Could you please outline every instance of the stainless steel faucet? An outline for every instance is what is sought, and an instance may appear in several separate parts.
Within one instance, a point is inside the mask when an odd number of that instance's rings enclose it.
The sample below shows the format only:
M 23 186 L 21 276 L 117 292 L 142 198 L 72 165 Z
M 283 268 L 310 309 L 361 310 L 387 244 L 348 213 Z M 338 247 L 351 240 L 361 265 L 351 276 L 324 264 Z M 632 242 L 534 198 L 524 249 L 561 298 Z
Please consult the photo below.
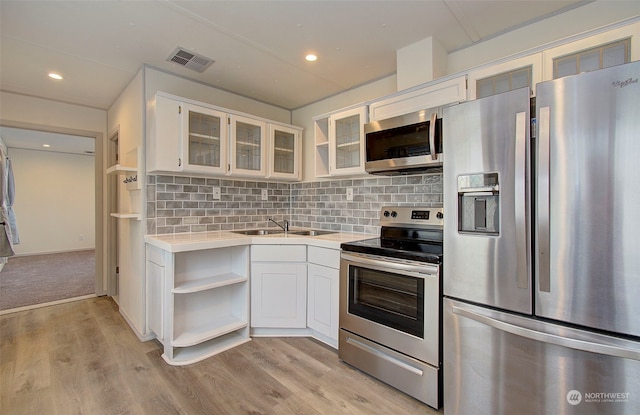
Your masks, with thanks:
M 285 232 L 288 232 L 289 230 L 289 222 L 286 220 L 284 220 L 283 225 L 281 225 L 273 219 L 269 218 L 268 220 L 274 223 L 279 227 Z

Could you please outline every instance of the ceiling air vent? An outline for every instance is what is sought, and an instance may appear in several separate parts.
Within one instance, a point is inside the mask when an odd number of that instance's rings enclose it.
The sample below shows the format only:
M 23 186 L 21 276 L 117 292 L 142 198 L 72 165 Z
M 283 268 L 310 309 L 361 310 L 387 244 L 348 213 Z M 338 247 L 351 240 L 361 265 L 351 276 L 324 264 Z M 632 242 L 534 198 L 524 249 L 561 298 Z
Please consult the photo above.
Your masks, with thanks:
M 179 47 L 168 57 L 167 61 L 173 62 L 184 67 L 194 70 L 201 73 L 214 62 L 212 59 L 190 52 L 183 48 Z

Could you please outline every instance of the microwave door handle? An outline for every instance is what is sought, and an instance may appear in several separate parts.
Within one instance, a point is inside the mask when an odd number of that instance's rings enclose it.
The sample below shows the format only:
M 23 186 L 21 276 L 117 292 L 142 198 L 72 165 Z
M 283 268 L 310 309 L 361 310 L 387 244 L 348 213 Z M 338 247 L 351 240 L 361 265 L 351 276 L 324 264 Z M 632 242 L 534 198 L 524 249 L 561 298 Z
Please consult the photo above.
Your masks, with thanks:
M 433 161 L 437 160 L 437 152 L 435 144 L 435 130 L 437 117 L 437 113 L 433 112 L 431 115 L 429 129 L 429 139 L 431 158 Z

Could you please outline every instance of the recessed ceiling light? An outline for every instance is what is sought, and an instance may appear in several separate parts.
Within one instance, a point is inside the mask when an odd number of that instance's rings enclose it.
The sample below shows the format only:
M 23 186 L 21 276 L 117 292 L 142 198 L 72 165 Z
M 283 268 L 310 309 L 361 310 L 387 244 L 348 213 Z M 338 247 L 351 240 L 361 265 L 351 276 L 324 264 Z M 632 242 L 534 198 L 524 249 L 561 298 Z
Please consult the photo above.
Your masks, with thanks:
M 51 146 L 48 144 L 43 144 L 42 146 L 46 148 L 49 148 Z
M 63 78 L 62 76 L 56 73 L 52 72 L 48 74 L 49 77 L 56 80 L 62 80 Z
M 309 54 L 305 56 L 305 59 L 310 62 L 313 62 L 317 60 L 317 56 L 314 54 Z

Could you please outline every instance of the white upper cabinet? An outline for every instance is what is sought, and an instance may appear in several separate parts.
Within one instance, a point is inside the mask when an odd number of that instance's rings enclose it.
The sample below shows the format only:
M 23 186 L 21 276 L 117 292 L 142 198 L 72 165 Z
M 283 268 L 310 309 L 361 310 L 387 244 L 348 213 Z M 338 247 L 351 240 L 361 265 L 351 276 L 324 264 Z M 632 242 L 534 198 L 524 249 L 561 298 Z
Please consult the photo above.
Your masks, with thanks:
M 266 123 L 261 121 L 246 117 L 237 115 L 230 115 L 231 135 L 230 168 L 230 174 L 234 175 L 255 176 L 266 177 L 266 153 L 267 149 L 266 140 Z
M 219 111 L 190 104 L 182 103 L 182 157 L 183 171 L 202 173 L 225 173 L 227 165 L 227 114 Z
M 227 160 L 227 146 L 228 138 L 226 113 L 191 103 L 186 103 L 174 98 L 158 94 L 150 110 L 150 121 L 149 136 L 147 142 L 147 172 L 173 172 L 222 174 L 226 172 Z
M 317 177 L 360 174 L 365 173 L 364 166 L 364 127 L 367 117 L 367 106 L 361 106 L 356 108 L 335 113 L 328 116 L 314 119 L 315 129 L 315 164 Z
M 485 66 L 471 70 L 468 75 L 468 94 L 470 100 L 481 98 L 481 97 L 503 92 L 525 86 L 529 86 L 533 95 L 535 95 L 535 88 L 536 84 L 542 81 L 542 53 L 536 53 L 527 56 L 503 62 Z M 530 78 L 517 82 L 511 74 L 516 74 L 521 73 L 527 74 Z M 492 86 L 492 93 L 481 90 Z M 493 84 L 488 86 L 488 82 L 482 82 L 485 80 L 491 80 Z
M 170 98 L 160 95 L 156 95 L 155 99 L 148 108 L 149 114 L 148 134 L 146 148 L 146 166 L 148 172 L 164 171 L 171 172 L 179 172 L 183 170 L 182 155 L 181 107 L 180 102 Z
M 369 106 L 369 118 L 370 122 L 382 120 L 406 114 L 425 109 L 433 108 L 448 104 L 465 101 L 467 99 L 466 82 L 466 76 L 461 76 L 453 79 L 435 83 L 431 83 L 423 87 L 417 88 L 413 88 L 373 102 Z
M 270 123 L 269 126 L 269 148 L 268 177 L 289 180 L 301 180 L 301 129 L 288 126 L 279 125 Z
M 281 124 L 245 114 L 238 114 L 233 111 L 159 92 L 148 108 L 149 126 L 147 140 L 147 172 L 162 172 L 189 173 L 215 176 L 228 175 L 261 178 L 274 178 L 290 180 L 301 180 L 301 128 Z
M 622 58 L 626 57 L 630 61 L 640 60 L 640 21 L 632 24 L 560 45 L 543 51 L 543 62 L 542 77 L 544 81 L 567 75 L 602 68 L 610 65 L 623 63 L 624 59 L 620 60 L 619 54 L 614 50 L 595 51 L 591 49 L 630 39 L 628 50 L 622 53 Z M 588 52 L 576 57 L 578 62 L 562 59 L 570 55 L 575 54 L 579 52 Z M 612 56 L 607 56 L 610 52 L 614 52 Z M 613 58 L 614 62 L 606 62 Z M 556 71 L 558 76 L 553 76 Z

